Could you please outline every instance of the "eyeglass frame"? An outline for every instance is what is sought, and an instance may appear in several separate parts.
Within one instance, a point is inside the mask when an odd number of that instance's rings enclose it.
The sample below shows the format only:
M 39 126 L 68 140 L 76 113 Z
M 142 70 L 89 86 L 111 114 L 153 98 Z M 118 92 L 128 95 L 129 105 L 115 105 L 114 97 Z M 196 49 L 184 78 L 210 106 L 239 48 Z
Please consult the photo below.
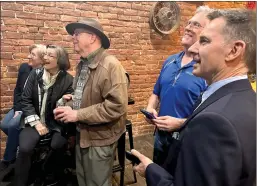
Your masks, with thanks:
M 196 29 L 203 28 L 203 27 L 199 22 L 195 21 L 188 21 L 186 26 L 189 26 Z
M 52 49 L 56 49 L 57 47 L 56 46 L 51 44 L 47 44 L 46 47 L 46 49 L 51 48 Z M 52 58 L 56 58 L 57 60 L 58 56 L 52 56 L 48 54 L 46 53 L 48 52 L 46 52 L 42 54 L 44 58 L 44 56 L 46 56 Z
M 86 33 L 91 35 L 95 34 L 93 33 L 85 30 L 79 31 L 77 34 L 76 29 L 73 34 L 73 36 L 77 36 L 76 37 L 80 35 L 82 33 Z

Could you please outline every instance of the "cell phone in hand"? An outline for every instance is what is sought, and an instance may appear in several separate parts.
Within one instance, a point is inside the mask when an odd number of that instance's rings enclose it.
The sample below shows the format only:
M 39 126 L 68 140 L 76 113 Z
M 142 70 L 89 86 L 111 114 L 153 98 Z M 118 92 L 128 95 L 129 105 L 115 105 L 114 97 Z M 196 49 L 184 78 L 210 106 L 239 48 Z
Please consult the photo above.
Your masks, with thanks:
M 125 154 L 126 154 L 126 158 L 132 162 L 136 164 L 140 164 L 141 161 L 134 155 L 130 152 L 128 151 L 126 151 Z
M 147 118 L 151 120 L 152 119 L 156 119 L 154 115 L 151 113 L 143 109 L 140 109 L 140 110 L 146 117 Z

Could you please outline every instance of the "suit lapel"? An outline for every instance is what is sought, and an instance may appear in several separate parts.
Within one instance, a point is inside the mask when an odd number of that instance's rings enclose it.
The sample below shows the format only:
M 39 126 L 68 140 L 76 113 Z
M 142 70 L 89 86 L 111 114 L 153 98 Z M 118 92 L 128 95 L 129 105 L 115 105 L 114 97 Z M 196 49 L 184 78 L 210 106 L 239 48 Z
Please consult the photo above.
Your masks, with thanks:
M 248 79 L 242 79 L 244 80 L 240 80 L 229 83 L 220 88 L 215 92 L 200 105 L 192 114 L 186 121 L 182 128 L 181 127 L 180 131 L 184 129 L 190 121 L 192 119 L 199 113 L 203 110 L 208 106 L 215 102 L 221 98 L 231 93 L 241 91 L 252 89 Z

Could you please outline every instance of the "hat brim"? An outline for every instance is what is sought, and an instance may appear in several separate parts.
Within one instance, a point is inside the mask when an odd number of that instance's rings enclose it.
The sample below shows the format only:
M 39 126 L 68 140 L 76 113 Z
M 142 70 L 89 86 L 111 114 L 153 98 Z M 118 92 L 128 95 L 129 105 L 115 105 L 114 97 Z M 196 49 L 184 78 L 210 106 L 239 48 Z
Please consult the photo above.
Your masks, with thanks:
M 110 43 L 109 39 L 104 33 L 97 29 L 88 25 L 81 23 L 71 23 L 66 26 L 66 31 L 71 35 L 73 35 L 75 30 L 79 28 L 83 28 L 93 32 L 94 33 L 100 37 L 102 43 L 102 47 L 106 49 L 108 49 L 110 47 Z

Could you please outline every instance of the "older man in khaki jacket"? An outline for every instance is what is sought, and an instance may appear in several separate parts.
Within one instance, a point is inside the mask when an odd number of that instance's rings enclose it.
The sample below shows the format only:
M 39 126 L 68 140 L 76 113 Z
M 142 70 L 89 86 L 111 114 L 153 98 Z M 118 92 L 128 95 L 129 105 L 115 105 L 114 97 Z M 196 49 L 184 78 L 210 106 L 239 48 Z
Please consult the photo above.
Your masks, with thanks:
M 80 186 L 107 186 L 111 185 L 111 180 L 113 161 L 118 139 L 125 131 L 125 121 L 128 101 L 127 88 L 127 81 L 124 69 L 116 57 L 107 53 L 105 49 L 109 49 L 110 43 L 108 38 L 104 33 L 102 27 L 98 21 L 87 18 L 76 23 L 71 23 L 66 26 L 67 32 L 73 36 L 73 42 L 75 51 L 82 56 L 76 70 L 76 74 L 73 85 L 75 90 L 74 95 L 65 95 L 62 100 L 67 102 L 65 107 L 59 107 L 54 111 L 56 119 L 66 123 L 73 122 L 77 124 L 76 165 L 78 182 Z

